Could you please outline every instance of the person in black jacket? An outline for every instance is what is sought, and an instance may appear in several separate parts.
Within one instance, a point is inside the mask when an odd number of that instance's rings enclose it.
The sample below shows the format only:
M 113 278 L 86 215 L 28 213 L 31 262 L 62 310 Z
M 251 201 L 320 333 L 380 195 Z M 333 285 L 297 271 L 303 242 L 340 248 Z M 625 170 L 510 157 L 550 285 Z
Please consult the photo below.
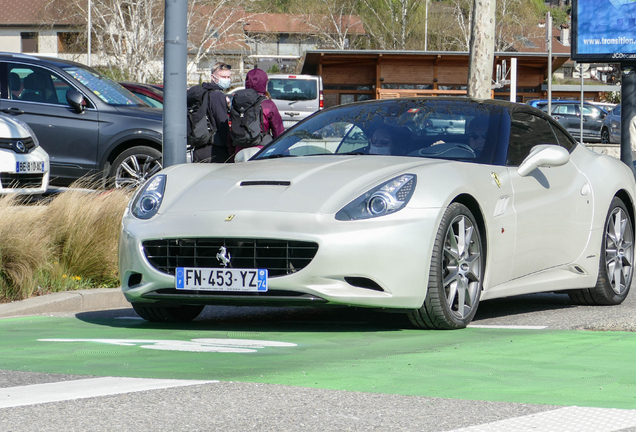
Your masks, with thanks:
M 207 115 L 216 131 L 211 144 L 194 150 L 193 155 L 193 162 L 201 162 L 224 163 L 230 159 L 230 154 L 228 146 L 229 128 L 228 100 L 223 92 L 229 88 L 231 81 L 231 65 L 222 62 L 218 62 L 212 67 L 211 82 L 203 82 L 201 85 L 205 90 L 211 90 L 209 93 L 209 101 Z

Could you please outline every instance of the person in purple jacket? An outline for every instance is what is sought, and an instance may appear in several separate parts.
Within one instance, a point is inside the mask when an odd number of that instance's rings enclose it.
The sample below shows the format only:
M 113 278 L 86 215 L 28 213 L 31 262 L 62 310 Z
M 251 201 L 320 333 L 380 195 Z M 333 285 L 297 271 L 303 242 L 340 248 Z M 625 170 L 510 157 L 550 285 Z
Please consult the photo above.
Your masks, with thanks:
M 263 120 L 261 126 L 261 131 L 266 134 L 262 144 L 263 146 L 284 132 L 284 128 L 281 116 L 275 104 L 271 99 L 267 90 L 268 76 L 266 72 L 260 69 L 252 69 L 247 74 L 245 84 L 245 88 L 254 90 L 258 93 L 267 97 L 261 104 L 263 112 Z M 235 154 L 242 150 L 242 147 L 238 146 L 235 149 Z M 268 135 L 272 136 L 269 139 Z

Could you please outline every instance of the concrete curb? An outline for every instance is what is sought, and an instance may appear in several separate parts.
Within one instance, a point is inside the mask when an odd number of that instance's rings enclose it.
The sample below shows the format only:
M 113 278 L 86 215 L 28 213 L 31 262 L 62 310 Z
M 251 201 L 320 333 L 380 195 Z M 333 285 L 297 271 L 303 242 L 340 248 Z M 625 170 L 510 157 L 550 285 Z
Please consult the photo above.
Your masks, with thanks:
M 130 304 L 125 298 L 120 288 L 99 288 L 95 289 L 60 292 L 31 298 L 24 300 L 4 304 L 0 304 L 0 318 L 34 315 L 50 313 L 72 313 L 112 309 L 127 308 L 131 308 Z

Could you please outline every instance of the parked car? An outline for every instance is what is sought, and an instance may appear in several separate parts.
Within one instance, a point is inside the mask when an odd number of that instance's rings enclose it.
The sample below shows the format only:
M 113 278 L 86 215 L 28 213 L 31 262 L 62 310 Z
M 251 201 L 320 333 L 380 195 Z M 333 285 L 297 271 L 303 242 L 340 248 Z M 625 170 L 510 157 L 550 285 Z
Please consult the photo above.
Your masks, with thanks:
M 152 107 L 159 108 L 163 108 L 163 85 L 158 85 L 130 82 L 120 82 L 118 83 Z
M 573 136 L 580 139 L 581 131 L 581 102 L 570 100 L 553 100 L 551 104 L 552 113 L 552 117 L 560 123 Z M 601 142 L 601 129 L 605 118 L 607 114 L 605 110 L 589 102 L 584 102 L 583 107 L 583 142 Z M 543 111 L 547 112 L 548 108 L 548 101 L 532 101 L 531 106 L 535 106 Z
M 78 63 L 55 58 L 37 57 L 23 54 L 0 53 L 0 77 L 9 77 L 0 81 L 0 110 L 11 117 L 20 119 L 29 125 L 50 157 L 51 184 L 66 185 L 84 176 L 91 175 L 110 180 L 117 187 L 137 186 L 161 169 L 162 113 L 160 109 L 148 107 L 144 102 L 117 83 L 93 69 Z
M 603 143 L 621 143 L 621 105 L 619 104 L 611 111 L 607 115 L 604 120 L 601 132 L 601 139 Z
M 300 121 L 323 108 L 323 90 L 322 77 L 313 75 L 291 75 L 271 74 L 269 78 L 267 89 L 272 99 L 275 103 L 281 115 L 285 129 L 290 128 Z
M 37 137 L 26 123 L 5 115 L 0 115 L 0 194 L 22 194 L 37 195 L 42 194 L 47 191 L 49 180 L 49 156 L 39 145 Z
M 578 304 L 619 304 L 627 297 L 632 279 L 636 186 L 631 169 L 616 158 L 596 153 L 577 143 L 558 122 L 539 110 L 506 101 L 443 97 L 391 99 L 352 103 L 325 109 L 287 131 L 262 149 L 247 148 L 236 156 L 245 163 L 176 165 L 163 169 L 136 192 L 123 219 L 119 248 L 119 271 L 123 293 L 140 316 L 151 321 L 184 321 L 194 319 L 206 305 L 342 305 L 375 308 L 405 313 L 416 328 L 460 329 L 472 321 L 480 301 L 528 293 L 560 290 Z M 369 154 L 373 146 L 386 144 L 390 144 L 390 155 Z M 454 123 L 449 131 L 435 125 Z M 215 198 L 202 200 L 213 190 Z M 390 133 L 379 140 L 377 132 Z
M 617 106 L 617 104 L 616 103 L 602 102 L 590 101 L 590 103 L 601 108 L 602 109 L 607 112 L 611 111 L 611 110 Z

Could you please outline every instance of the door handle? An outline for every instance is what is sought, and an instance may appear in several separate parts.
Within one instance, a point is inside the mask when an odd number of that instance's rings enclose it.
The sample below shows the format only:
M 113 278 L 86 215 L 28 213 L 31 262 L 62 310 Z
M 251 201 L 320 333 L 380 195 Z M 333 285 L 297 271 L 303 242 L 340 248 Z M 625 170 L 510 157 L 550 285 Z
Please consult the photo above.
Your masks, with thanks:
M 20 114 L 24 114 L 24 110 L 23 112 L 21 109 L 13 107 L 9 108 L 5 108 L 0 110 L 1 111 L 8 114 L 14 114 L 18 115 Z

